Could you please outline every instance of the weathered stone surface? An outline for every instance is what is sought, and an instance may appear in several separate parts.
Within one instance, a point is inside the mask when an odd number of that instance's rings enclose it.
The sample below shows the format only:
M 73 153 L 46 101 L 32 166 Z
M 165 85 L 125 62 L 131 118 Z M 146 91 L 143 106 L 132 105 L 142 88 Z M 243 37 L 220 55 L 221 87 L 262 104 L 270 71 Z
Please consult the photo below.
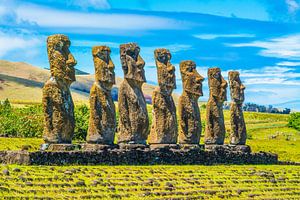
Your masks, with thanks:
M 141 89 L 142 85 L 146 81 L 144 69 L 145 62 L 139 54 L 140 50 L 139 46 L 135 43 L 129 43 L 120 45 L 120 56 L 121 60 L 122 68 L 124 72 L 124 80 L 121 84 L 119 90 L 118 100 L 119 116 L 119 126 L 118 143 L 141 144 L 146 144 L 146 140 L 148 136 L 149 132 L 149 124 L 148 115 L 145 98 Z
M 43 150 L 54 151 L 72 151 L 78 149 L 82 148 L 81 147 L 81 146 L 70 144 L 51 144 L 45 149 Z
M 88 144 L 84 144 L 80 147 L 82 147 L 81 149 L 84 151 L 94 151 L 105 150 L 118 148 L 118 145 L 114 145 L 100 144 L 92 144 L 86 143 Z
M 151 150 L 148 146 L 147 148 L 124 149 L 118 148 L 95 151 L 39 151 L 35 152 L 13 151 L 0 151 L 0 163 L 12 164 L 53 165 L 80 164 L 80 165 L 87 164 L 97 164 L 101 165 L 105 164 L 110 165 L 132 165 L 167 164 L 200 164 L 204 165 L 219 164 L 278 164 L 278 159 L 277 155 L 263 152 L 255 153 L 251 153 L 240 151 L 233 151 L 227 148 L 218 148 L 214 150 L 205 151 L 201 148 L 187 149 L 161 148 Z
M 204 149 L 204 145 L 196 144 L 180 144 L 179 146 L 181 150 L 189 150 L 198 149 L 202 149 L 203 150 Z
M 157 70 L 158 80 L 159 86 L 153 91 L 152 98 L 153 112 L 152 125 L 148 141 L 149 144 L 176 144 L 178 135 L 178 129 L 176 113 L 176 108 L 172 96 L 172 92 L 176 87 L 175 71 L 175 67 L 170 63 L 171 55 L 168 49 L 155 49 L 154 54 Z
M 30 159 L 30 153 L 27 151 L 0 151 L 0 161 L 1 163 L 14 164 L 24 164 L 26 165 L 31 164 Z
M 177 144 L 151 144 L 150 147 L 151 150 L 160 149 L 180 149 L 180 146 Z
M 199 108 L 198 103 L 198 97 L 203 96 L 202 87 L 202 83 L 204 79 L 196 70 L 196 64 L 192 61 L 182 61 L 180 64 L 180 70 L 182 79 L 183 87 L 183 92 L 179 99 L 179 103 L 178 107 L 179 111 L 179 123 L 180 127 L 179 138 L 179 144 L 199 144 L 202 127 Z
M 241 82 L 239 75 L 240 75 L 238 71 L 230 71 L 228 74 L 229 80 L 230 92 L 231 96 L 230 113 L 231 130 L 230 139 L 230 144 L 240 145 L 244 145 L 246 142 L 246 127 L 243 114 L 242 105 L 244 101 L 244 93 L 245 87 Z
M 75 81 L 75 69 L 76 61 L 73 56 L 69 51 L 70 41 L 68 37 L 64 35 L 57 34 L 49 36 L 47 40 L 47 47 L 48 55 L 50 66 L 51 75 L 50 79 L 46 82 L 43 88 L 43 96 L 44 124 L 44 128 L 43 137 L 46 143 L 71 143 L 75 125 L 74 114 L 74 105 L 69 88 L 71 83 Z
M 251 153 L 251 149 L 250 146 L 246 145 L 205 145 L 205 150 L 212 151 L 229 151 L 236 152 Z
M 208 71 L 209 96 L 209 98 L 206 109 L 206 123 L 205 140 L 205 144 L 220 144 L 220 145 L 224 143 L 226 129 L 225 128 L 223 110 L 223 104 L 227 99 L 226 91 L 227 83 L 222 76 L 220 68 L 209 68 Z
M 86 139 L 88 143 L 107 144 L 113 144 L 114 140 L 115 133 L 116 127 L 116 119 L 115 106 L 112 98 L 111 91 L 113 84 L 115 84 L 115 80 L 114 65 L 110 57 L 110 48 L 106 46 L 94 46 L 92 50 L 93 57 L 95 69 L 95 81 L 90 91 L 90 111 L 89 126 L 87 135 L 87 139 Z
M 128 151 L 133 150 L 140 149 L 138 150 L 147 149 L 149 146 L 145 144 L 131 143 L 120 143 L 119 146 L 119 148 L 125 150 L 130 150 Z

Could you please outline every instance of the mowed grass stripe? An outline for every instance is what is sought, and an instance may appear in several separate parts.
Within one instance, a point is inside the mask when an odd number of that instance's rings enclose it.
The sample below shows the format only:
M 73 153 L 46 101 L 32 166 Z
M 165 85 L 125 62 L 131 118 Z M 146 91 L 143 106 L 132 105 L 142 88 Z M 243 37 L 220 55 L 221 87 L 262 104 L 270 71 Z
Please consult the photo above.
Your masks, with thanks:
M 196 166 L 86 166 L 27 166 L 9 165 L 0 167 L 2 171 L 8 169 L 9 175 L 0 174 L 0 194 L 4 197 L 9 197 L 22 198 L 43 198 L 47 197 L 64 198 L 111 198 L 134 199 L 145 198 L 149 199 L 170 198 L 181 198 L 187 195 L 190 197 L 210 199 L 223 198 L 260 198 L 264 199 L 276 196 L 287 199 L 299 197 L 300 191 L 300 166 L 261 165 L 257 166 L 253 165 L 242 166 L 238 165 Z

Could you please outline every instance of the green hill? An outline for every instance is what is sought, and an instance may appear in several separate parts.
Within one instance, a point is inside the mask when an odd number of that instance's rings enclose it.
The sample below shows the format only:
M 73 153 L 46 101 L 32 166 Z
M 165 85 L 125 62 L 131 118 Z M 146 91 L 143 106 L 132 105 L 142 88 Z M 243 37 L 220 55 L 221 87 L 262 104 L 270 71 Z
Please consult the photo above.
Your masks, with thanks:
M 50 76 L 49 70 L 33 66 L 23 62 L 13 62 L 2 60 L 0 60 L 0 100 L 3 100 L 7 98 L 11 100 L 11 102 L 20 103 L 25 102 L 40 103 L 42 96 L 42 91 L 41 89 L 44 83 Z M 80 73 L 76 77 L 76 81 L 71 86 L 71 91 L 74 102 L 77 103 L 87 102 L 89 97 L 89 92 L 91 87 L 94 82 L 94 75 L 90 74 L 86 74 L 80 71 L 76 71 Z M 145 95 L 151 96 L 152 92 L 155 88 L 155 85 L 143 84 L 143 91 Z M 116 83 L 115 88 L 119 88 L 119 86 L 123 79 L 119 77 L 116 77 Z M 175 102 L 178 98 L 178 95 L 174 94 Z

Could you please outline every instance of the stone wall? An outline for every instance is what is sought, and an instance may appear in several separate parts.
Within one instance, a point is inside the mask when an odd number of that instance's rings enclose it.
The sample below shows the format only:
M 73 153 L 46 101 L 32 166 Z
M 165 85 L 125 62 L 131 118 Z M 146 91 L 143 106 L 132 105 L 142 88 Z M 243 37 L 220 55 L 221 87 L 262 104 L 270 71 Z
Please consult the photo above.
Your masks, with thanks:
M 220 145 L 204 149 L 202 148 L 186 148 L 180 147 L 170 148 L 166 147 L 160 148 L 149 148 L 147 145 L 144 149 L 140 147 L 136 148 L 121 148 L 117 147 L 94 151 L 75 150 L 69 151 L 38 151 L 34 152 L 20 151 L 0 151 L 0 163 L 13 164 L 40 165 L 58 165 L 73 164 L 112 165 L 142 165 L 165 164 L 179 165 L 182 164 L 198 164 L 202 165 L 223 164 L 278 164 L 278 158 L 276 154 L 263 152 L 255 153 L 251 153 L 249 146 L 245 149 L 241 148 L 236 148 L 232 149 L 230 146 Z

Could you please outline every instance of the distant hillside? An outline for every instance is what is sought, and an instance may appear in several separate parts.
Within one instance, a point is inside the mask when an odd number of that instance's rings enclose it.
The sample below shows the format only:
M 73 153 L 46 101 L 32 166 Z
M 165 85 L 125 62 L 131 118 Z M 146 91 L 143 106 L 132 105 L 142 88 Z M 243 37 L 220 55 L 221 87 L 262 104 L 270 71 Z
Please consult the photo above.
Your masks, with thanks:
M 49 70 L 40 68 L 23 62 L 13 62 L 2 60 L 0 60 L 0 100 L 7 98 L 14 100 L 40 102 L 42 97 L 42 92 L 41 88 L 43 87 L 44 83 L 50 76 Z M 71 86 L 71 90 L 74 101 L 80 102 L 83 101 L 87 101 L 89 97 L 89 92 L 92 85 L 94 81 L 94 75 L 90 74 L 85 75 L 76 75 L 76 81 Z M 147 100 L 151 100 L 151 96 L 152 92 L 155 88 L 155 85 L 143 84 L 143 91 Z M 116 77 L 116 85 L 113 92 L 114 99 L 117 99 L 117 90 L 119 86 L 123 79 L 119 77 Z M 175 93 L 174 100 L 177 102 L 178 97 Z
M 83 71 L 75 68 L 75 75 L 89 75 L 89 73 Z M 49 68 L 45 68 L 43 69 L 50 70 Z

